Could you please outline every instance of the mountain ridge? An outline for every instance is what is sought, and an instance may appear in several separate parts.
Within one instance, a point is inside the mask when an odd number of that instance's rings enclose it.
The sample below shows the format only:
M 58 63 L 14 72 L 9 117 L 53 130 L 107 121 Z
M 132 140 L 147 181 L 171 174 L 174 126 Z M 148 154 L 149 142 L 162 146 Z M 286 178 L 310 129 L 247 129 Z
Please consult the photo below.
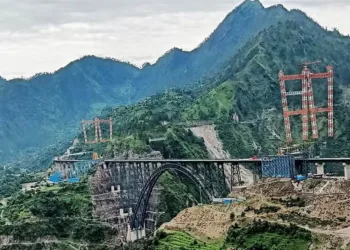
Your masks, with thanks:
M 77 128 L 81 119 L 88 119 L 99 114 L 105 108 L 109 106 L 127 105 L 139 101 L 148 96 L 173 88 L 184 88 L 195 86 L 202 80 L 214 75 L 224 68 L 228 61 L 232 60 L 249 39 L 253 39 L 259 32 L 281 21 L 293 20 L 301 24 L 316 27 L 314 22 L 301 12 L 289 11 L 280 6 L 264 7 L 257 1 L 246 1 L 231 12 L 199 47 L 189 52 L 176 48 L 170 50 L 158 59 L 157 63 L 152 65 L 148 64 L 141 69 L 129 63 L 125 63 L 115 59 L 105 59 L 93 56 L 86 56 L 73 62 L 53 73 L 38 74 L 29 80 L 17 79 L 8 81 L 12 84 L 0 84 L 0 140 L 4 143 L 0 144 L 0 158 L 2 162 L 7 159 L 14 158 L 19 151 L 31 148 L 44 148 L 58 140 L 69 140 L 71 132 Z
M 185 50 L 181 48 L 175 47 L 171 48 L 158 58 L 155 63 L 144 62 L 143 64 L 150 64 L 150 66 L 154 66 L 158 60 L 163 58 L 167 56 L 167 55 L 175 50 L 177 52 L 182 52 L 186 54 L 189 53 L 194 52 L 202 46 L 206 42 L 208 41 L 213 34 L 218 29 L 221 24 L 227 22 L 230 16 L 236 11 L 250 11 L 254 9 L 270 11 L 277 8 L 291 13 L 297 11 L 301 13 L 306 16 L 306 13 L 295 9 L 291 9 L 290 11 L 280 4 L 268 7 L 264 7 L 264 5 L 258 0 L 245 0 L 245 1 L 232 10 L 219 24 L 217 28 L 195 48 L 191 50 Z M 39 72 L 31 76 L 27 77 L 16 77 L 11 79 L 7 79 L 0 76 L 0 78 L 4 79 L 8 82 L 12 82 L 12 80 L 24 80 L 28 81 L 31 80 L 37 76 L 44 75 L 52 75 L 65 68 L 71 66 L 69 65 L 74 64 L 91 57 L 98 59 L 102 59 L 109 60 L 116 62 L 128 64 L 138 69 L 142 70 L 143 66 L 139 67 L 132 63 L 133 62 L 119 60 L 118 58 L 114 58 L 106 56 L 107 57 L 103 57 L 92 55 L 86 55 L 67 63 L 67 64 L 51 72 Z

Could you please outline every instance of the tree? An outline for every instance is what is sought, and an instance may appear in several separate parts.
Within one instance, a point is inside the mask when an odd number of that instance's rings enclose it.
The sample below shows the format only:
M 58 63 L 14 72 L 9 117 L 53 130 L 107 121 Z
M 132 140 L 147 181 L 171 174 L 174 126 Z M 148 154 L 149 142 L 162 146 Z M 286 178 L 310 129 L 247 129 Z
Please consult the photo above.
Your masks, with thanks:
M 235 217 L 235 215 L 232 211 L 230 214 L 230 220 L 233 221 L 234 221 Z

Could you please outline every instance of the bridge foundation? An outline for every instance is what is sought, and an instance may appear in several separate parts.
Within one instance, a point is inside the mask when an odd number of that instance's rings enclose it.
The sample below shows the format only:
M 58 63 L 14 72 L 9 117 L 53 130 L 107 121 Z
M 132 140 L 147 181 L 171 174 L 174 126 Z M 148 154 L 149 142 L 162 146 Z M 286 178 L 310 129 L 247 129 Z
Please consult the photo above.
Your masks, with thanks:
M 324 175 L 325 174 L 324 169 L 325 164 L 323 163 L 317 163 L 315 164 L 317 169 L 317 174 L 320 175 Z
M 343 163 L 344 169 L 344 176 L 345 180 L 350 180 L 350 164 L 348 163 Z
M 127 238 L 126 237 L 127 242 L 134 242 L 134 241 L 142 238 L 146 236 L 146 231 L 144 226 L 142 229 L 132 230 L 131 229 L 130 225 L 128 225 Z

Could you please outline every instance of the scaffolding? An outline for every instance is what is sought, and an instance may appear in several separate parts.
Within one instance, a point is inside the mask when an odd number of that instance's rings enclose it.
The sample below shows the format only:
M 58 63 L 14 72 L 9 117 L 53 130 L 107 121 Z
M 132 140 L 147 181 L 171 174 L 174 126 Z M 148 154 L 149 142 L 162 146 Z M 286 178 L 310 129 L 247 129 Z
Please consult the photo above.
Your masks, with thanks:
M 309 137 L 309 124 L 308 119 L 310 115 L 313 139 L 318 139 L 318 133 L 316 113 L 328 112 L 328 137 L 334 137 L 334 127 L 333 118 L 334 114 L 333 107 L 333 69 L 331 66 L 327 66 L 327 73 L 312 73 L 307 65 L 313 63 L 305 63 L 301 74 L 295 75 L 284 75 L 283 69 L 279 71 L 279 80 L 281 93 L 285 127 L 287 143 L 291 143 L 292 139 L 290 119 L 290 116 L 302 115 L 302 137 L 303 141 L 307 141 Z M 323 79 L 328 78 L 328 107 L 324 108 L 315 108 L 312 79 Z M 298 110 L 290 111 L 288 107 L 287 96 L 297 96 L 302 95 L 302 109 Z M 286 81 L 290 81 L 293 80 L 302 80 L 302 91 L 293 91 L 287 92 L 286 87 Z
M 294 177 L 295 167 L 295 160 L 293 156 L 289 155 L 284 155 L 286 156 L 271 156 L 263 157 L 262 160 L 262 177 L 281 178 L 292 178 Z
M 112 118 L 111 118 L 108 120 L 102 120 L 96 117 L 95 120 L 89 121 L 82 120 L 82 126 L 84 137 L 85 143 L 88 144 L 92 144 L 102 142 L 107 142 L 111 140 L 112 140 L 112 133 L 113 125 Z M 87 137 L 86 126 L 88 126 L 89 125 L 94 125 L 95 133 L 95 139 L 89 141 Z M 103 138 L 102 135 L 101 124 L 109 124 L 109 138 Z

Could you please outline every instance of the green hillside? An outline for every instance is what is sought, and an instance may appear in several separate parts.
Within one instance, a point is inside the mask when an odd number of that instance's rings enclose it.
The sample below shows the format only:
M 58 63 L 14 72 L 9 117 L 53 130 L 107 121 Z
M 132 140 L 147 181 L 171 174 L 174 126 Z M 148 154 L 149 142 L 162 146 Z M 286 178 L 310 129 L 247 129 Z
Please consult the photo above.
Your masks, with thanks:
M 322 72 L 327 64 L 335 67 L 335 121 L 336 131 L 335 138 L 326 138 L 326 120 L 321 114 L 319 127 L 321 132 L 320 142 L 325 142 L 326 146 L 322 151 L 322 156 L 347 156 L 349 150 L 350 126 L 349 89 L 350 75 L 348 71 L 350 67 L 350 38 L 337 33 L 317 28 L 314 24 L 302 26 L 292 20 L 280 23 L 260 32 L 257 36 L 250 40 L 227 62 L 227 66 L 219 73 L 201 82 L 199 86 L 183 89 L 172 89 L 148 98 L 136 104 L 103 109 L 100 118 L 113 118 L 113 141 L 94 145 L 83 145 L 83 134 L 77 135 L 80 143 L 74 150 L 79 151 L 87 150 L 100 153 L 106 158 L 135 154 L 145 157 L 153 151 L 160 151 L 164 158 L 208 158 L 209 156 L 202 139 L 195 136 L 188 128 L 204 121 L 214 124 L 226 150 L 234 157 L 250 157 L 254 155 L 276 154 L 277 147 L 285 144 L 280 95 L 277 76 L 279 70 L 284 69 L 287 74 L 297 73 L 301 62 L 311 60 L 322 60 L 321 64 L 312 66 L 313 71 Z M 113 241 L 114 230 L 91 218 L 92 209 L 87 186 L 84 182 L 77 186 L 59 187 L 58 191 L 46 186 L 36 193 L 23 194 L 13 197 L 6 208 L 0 208 L 3 218 L 0 223 L 0 235 L 13 235 L 20 240 L 31 240 L 37 237 L 53 236 L 59 239 L 63 245 L 82 241 L 100 246 Z M 292 249 L 296 247 L 306 250 L 310 240 L 310 233 L 293 227 L 281 228 L 259 223 L 247 228 L 232 227 L 225 243 L 247 249 L 254 247 L 267 248 L 277 244 L 282 249 Z M 166 212 L 161 221 L 168 221 L 186 206 L 186 201 L 199 201 L 199 195 L 193 185 L 181 175 L 175 176 L 167 173 L 159 180 L 162 187 L 161 209 Z M 156 242 L 146 243 L 155 248 L 155 243 L 161 249 L 166 249 L 171 242 L 184 249 L 190 249 L 194 246 L 200 246 L 204 249 L 214 249 L 219 244 L 195 240 L 187 234 L 173 233 L 166 236 Z M 23 180 L 24 176 L 1 175 L 0 186 L 6 191 L 0 194 L 6 196 L 18 189 Z M 326 105 L 326 83 L 315 81 L 315 93 L 316 105 Z M 301 123 L 299 118 L 294 118 L 292 122 L 294 142 L 300 142 Z M 294 108 L 300 107 L 301 99 L 290 100 L 290 106 Z M 236 112 L 241 122 L 235 123 L 231 116 Z M 100 107 L 98 102 L 92 102 L 90 107 Z M 103 133 L 108 135 L 108 128 L 102 127 Z M 95 85 L 94 93 L 98 93 L 99 87 Z M 94 131 L 90 129 L 87 133 L 91 136 Z M 60 150 L 56 149 L 53 153 L 58 154 Z M 152 142 L 156 137 L 161 139 Z M 61 105 L 67 104 L 61 100 Z
M 9 236 L 19 244 L 6 244 L 0 249 L 74 249 L 83 243 L 91 249 L 109 249 L 107 244 L 118 244 L 115 240 L 116 231 L 108 225 L 94 219 L 92 213 L 92 206 L 91 197 L 89 191 L 88 183 L 85 179 L 83 182 L 76 184 L 63 184 L 59 186 L 39 186 L 32 190 L 25 193 L 18 193 L 8 200 L 5 207 L 0 206 L 0 234 L 2 237 Z
M 102 59 L 92 56 L 87 56 L 73 62 L 53 73 L 38 74 L 28 79 L 15 79 L 8 81 L 0 78 L 0 142 L 0 165 L 11 162 L 11 168 L 17 171 L 21 169 L 41 169 L 45 167 L 55 154 L 55 150 L 63 150 L 80 129 L 80 120 L 85 119 L 90 119 L 99 114 L 101 110 L 109 106 L 125 105 L 137 102 L 145 98 L 175 87 L 182 87 L 199 86 L 202 80 L 221 72 L 229 60 L 236 57 L 239 50 L 251 39 L 263 30 L 280 21 L 293 20 L 299 24 L 317 29 L 322 29 L 303 13 L 295 10 L 289 11 L 280 5 L 265 8 L 258 0 L 252 1 L 246 0 L 226 16 L 222 22 L 209 37 L 195 49 L 189 52 L 176 48 L 172 49 L 159 58 L 155 64 L 147 64 L 141 69 L 130 64 L 107 58 Z
M 239 158 L 237 145 L 243 145 L 247 142 L 252 146 L 253 140 L 261 146 L 260 154 L 276 153 L 277 146 L 285 144 L 285 139 L 282 115 L 280 93 L 277 75 L 280 69 L 284 69 L 287 74 L 294 74 L 301 71 L 299 64 L 304 61 L 321 59 L 323 63 L 312 67 L 314 72 L 323 72 L 328 64 L 335 67 L 335 115 L 336 133 L 334 139 L 326 138 L 327 124 L 324 115 L 318 115 L 321 140 L 338 147 L 329 146 L 326 150 L 325 155 L 344 155 L 348 152 L 347 143 L 342 143 L 346 138 L 348 132 L 347 120 L 343 114 L 349 114 L 347 95 L 343 94 L 348 87 L 350 80 L 350 75 L 347 69 L 350 67 L 350 54 L 346 52 L 350 47 L 350 38 L 341 36 L 336 32 L 311 29 L 307 27 L 298 26 L 295 22 L 285 22 L 264 31 L 245 45 L 240 51 L 238 55 L 239 60 L 232 60 L 224 72 L 220 74 L 218 82 L 224 82 L 208 93 L 198 98 L 196 102 L 184 111 L 182 116 L 186 119 L 211 120 L 217 120 L 219 134 L 226 148 L 232 155 Z M 315 81 L 314 87 L 316 106 L 327 106 L 327 85 L 325 81 Z M 296 143 L 301 141 L 301 118 L 293 118 L 292 123 L 293 135 Z M 234 124 L 231 115 L 236 112 L 242 122 L 256 121 L 252 125 Z M 289 99 L 289 104 L 292 109 L 301 109 L 301 98 Z M 254 154 L 254 150 L 251 146 L 251 152 L 246 151 L 243 156 L 248 156 Z M 293 89 L 293 85 L 287 85 L 288 88 Z M 273 136 L 272 130 L 279 136 Z

